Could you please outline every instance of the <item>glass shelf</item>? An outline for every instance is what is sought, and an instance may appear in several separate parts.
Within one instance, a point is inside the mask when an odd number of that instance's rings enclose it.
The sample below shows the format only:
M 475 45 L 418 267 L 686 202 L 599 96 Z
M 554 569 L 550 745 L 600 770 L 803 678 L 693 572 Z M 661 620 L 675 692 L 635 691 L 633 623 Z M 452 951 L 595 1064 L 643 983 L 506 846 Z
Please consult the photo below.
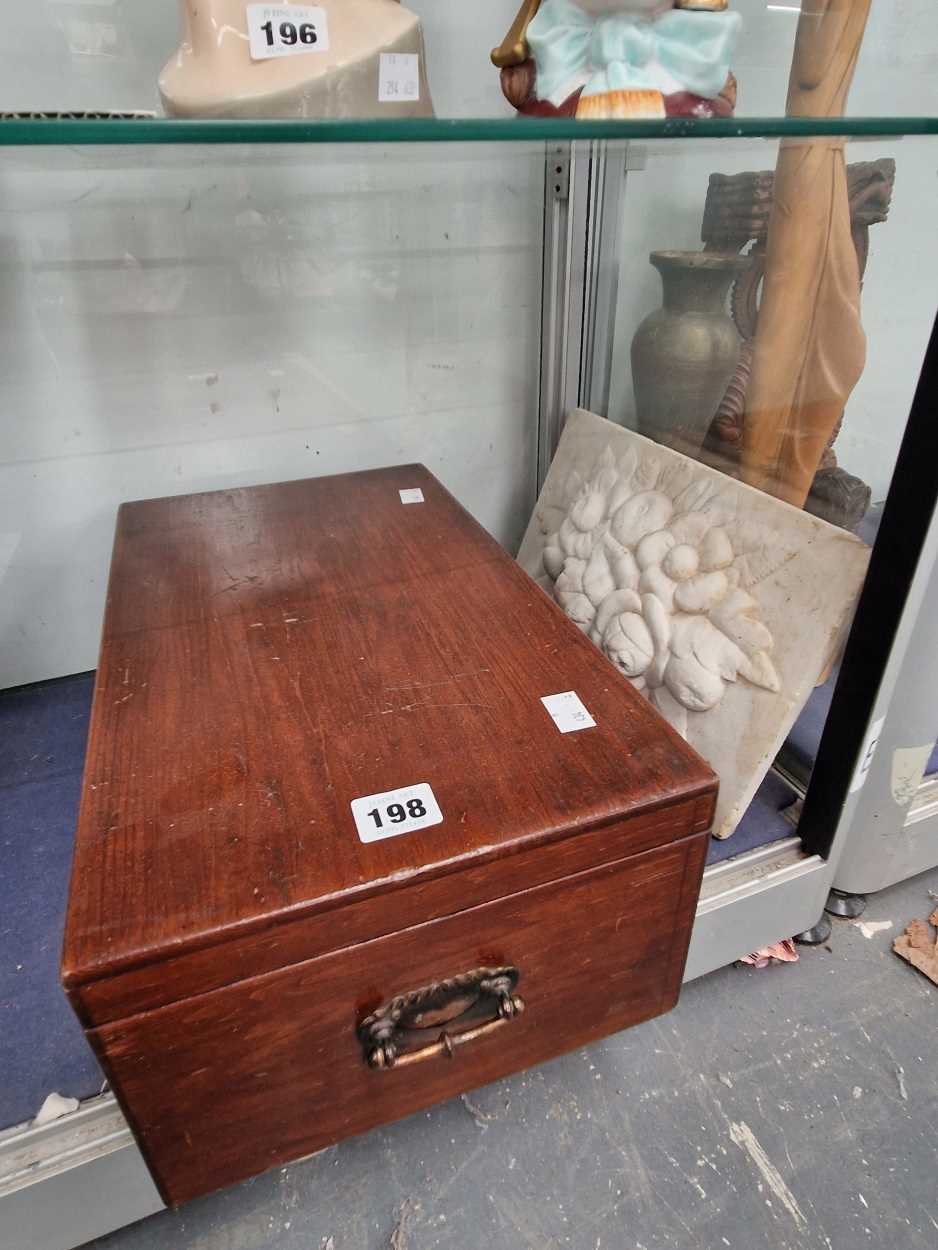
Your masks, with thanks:
M 938 117 L 789 118 L 785 117 L 707 119 L 673 118 L 661 120 L 585 122 L 567 118 L 543 119 L 513 118 L 427 118 L 390 121 L 377 119 L 334 121 L 320 120 L 118 118 L 7 119 L 0 121 L 0 147 L 43 146 L 214 144 L 329 144 L 467 142 L 566 142 L 576 140 L 631 140 L 777 138 L 840 136 L 851 138 L 938 134 Z

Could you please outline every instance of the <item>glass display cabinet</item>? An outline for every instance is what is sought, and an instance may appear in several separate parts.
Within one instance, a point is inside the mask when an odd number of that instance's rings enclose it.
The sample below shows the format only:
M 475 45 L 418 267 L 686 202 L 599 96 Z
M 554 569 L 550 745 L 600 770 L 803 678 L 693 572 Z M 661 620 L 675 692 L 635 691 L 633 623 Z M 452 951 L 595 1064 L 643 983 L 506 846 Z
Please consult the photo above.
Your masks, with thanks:
M 921 556 L 907 614 L 911 629 L 906 639 L 891 700 L 876 720 L 877 747 L 870 764 L 868 778 L 836 866 L 828 909 L 839 916 L 857 917 L 866 909 L 866 896 L 938 865 L 938 748 L 935 741 L 935 692 L 938 687 L 934 625 L 938 602 L 938 578 L 932 537 L 929 550 Z
M 936 807 L 926 742 L 933 744 L 930 622 L 934 613 L 938 470 L 932 428 L 938 393 L 936 195 L 935 49 L 924 4 L 911 0 L 873 16 L 845 118 L 783 116 L 797 6 L 744 3 L 737 117 L 598 122 L 510 117 L 486 57 L 514 12 L 492 0 L 471 14 L 422 14 L 437 117 L 387 121 L 16 119 L 0 121 L 3 391 L 0 424 L 0 750 L 3 967 L 0 971 L 0 1226 L 20 1250 L 65 1250 L 160 1208 L 133 1138 L 57 985 L 60 932 L 115 509 L 123 501 L 422 460 L 492 534 L 532 572 L 689 740 L 717 750 L 728 805 L 705 874 L 686 974 L 691 979 L 819 923 L 830 888 L 868 889 L 848 866 L 852 827 L 870 828 L 887 797 L 924 830 Z M 103 11 L 83 25 L 51 4 L 15 17 L 26 49 L 36 21 L 56 10 L 58 57 L 6 53 L 5 109 L 152 107 L 157 70 L 175 36 L 173 16 Z M 82 1103 L 46 1124 L 33 1119 L 52 1090 Z M 584 582 L 585 566 L 598 550 L 612 580 L 594 594 Z M 624 516 L 658 507 L 656 524 L 626 531 Z M 590 526 L 570 517 L 590 491 L 599 509 Z M 579 408 L 606 422 L 567 421 Z

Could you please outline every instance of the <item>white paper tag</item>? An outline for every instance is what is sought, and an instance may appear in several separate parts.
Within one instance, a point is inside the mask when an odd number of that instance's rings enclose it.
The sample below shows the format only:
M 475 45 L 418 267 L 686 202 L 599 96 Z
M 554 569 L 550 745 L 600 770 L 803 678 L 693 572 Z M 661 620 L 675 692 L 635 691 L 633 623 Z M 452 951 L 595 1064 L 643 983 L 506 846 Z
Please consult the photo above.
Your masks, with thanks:
M 595 722 L 574 690 L 542 697 L 541 701 L 562 734 L 596 726 Z
M 365 844 L 411 832 L 426 827 L 442 823 L 443 816 L 429 783 L 419 783 L 411 786 L 358 798 L 351 802 L 351 808 L 360 840 Z
M 328 17 L 323 7 L 288 4 L 248 4 L 246 8 L 251 59 L 258 60 L 299 54 L 327 52 L 329 48 Z
M 378 98 L 379 102 L 411 102 L 419 99 L 419 56 L 415 53 L 381 53 L 379 65 L 379 83 Z
M 884 723 L 886 718 L 883 716 L 872 723 L 862 748 L 848 793 L 854 793 L 863 787 L 874 758 Z
M 399 489 L 399 493 L 402 504 L 415 504 L 425 502 L 423 494 L 420 488 Z

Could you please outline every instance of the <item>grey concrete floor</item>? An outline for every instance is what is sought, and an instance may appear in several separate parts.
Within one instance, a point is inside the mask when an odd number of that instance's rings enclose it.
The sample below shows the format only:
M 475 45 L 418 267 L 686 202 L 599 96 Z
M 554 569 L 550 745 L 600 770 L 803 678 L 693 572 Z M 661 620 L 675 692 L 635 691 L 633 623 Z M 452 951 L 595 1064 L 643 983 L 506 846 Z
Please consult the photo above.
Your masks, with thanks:
M 938 892 L 938 871 L 872 897 L 862 921 L 873 929 L 836 921 L 829 948 L 802 949 L 800 963 L 765 969 L 727 968 L 687 986 L 677 1009 L 667 1016 L 287 1168 L 90 1243 L 99 1250 L 550 1250 L 567 1246 L 582 1250 L 723 1250 L 847 1250 L 866 1245 L 893 1250 L 938 1248 L 938 989 L 892 954 L 891 941 L 911 918 L 928 916 Z

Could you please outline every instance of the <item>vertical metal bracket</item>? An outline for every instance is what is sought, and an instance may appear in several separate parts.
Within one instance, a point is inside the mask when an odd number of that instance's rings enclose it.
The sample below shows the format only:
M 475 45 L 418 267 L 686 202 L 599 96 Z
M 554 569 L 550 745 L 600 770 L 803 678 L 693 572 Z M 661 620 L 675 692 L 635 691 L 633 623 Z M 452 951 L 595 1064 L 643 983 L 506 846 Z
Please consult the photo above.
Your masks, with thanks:
M 619 147 L 600 140 L 592 145 L 587 234 L 585 324 L 580 370 L 580 404 L 604 416 L 611 416 L 609 409 L 610 388 L 615 337 L 619 271 L 619 237 L 621 210 L 631 151 L 643 159 L 644 150 Z
M 566 202 L 569 197 L 570 163 L 571 159 L 571 144 L 557 144 L 549 147 L 547 158 L 547 202 Z
M 541 377 L 538 437 L 537 489 L 542 487 L 567 414 L 572 408 L 582 405 L 607 416 L 614 338 L 619 265 L 618 246 L 619 222 L 629 150 L 602 142 L 578 142 L 548 145 L 545 154 L 545 197 L 542 298 Z
M 537 459 L 537 491 L 541 489 L 560 435 L 565 414 L 577 404 L 579 396 L 579 367 L 582 332 L 587 199 L 585 188 L 589 167 L 588 144 L 570 143 L 552 144 L 545 149 L 545 197 L 542 288 L 541 360 Z

